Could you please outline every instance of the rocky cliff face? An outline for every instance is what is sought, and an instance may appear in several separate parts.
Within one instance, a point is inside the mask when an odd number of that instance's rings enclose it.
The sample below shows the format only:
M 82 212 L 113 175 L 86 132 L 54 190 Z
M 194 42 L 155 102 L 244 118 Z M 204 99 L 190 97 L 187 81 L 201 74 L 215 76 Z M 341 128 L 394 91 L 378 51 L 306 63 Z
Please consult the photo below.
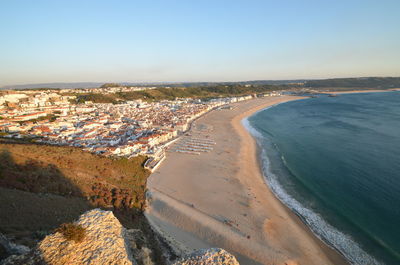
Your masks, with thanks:
M 76 223 L 85 229 L 85 236 L 81 242 L 76 242 L 72 240 L 68 240 L 59 232 L 54 233 L 46 237 L 40 242 L 36 248 L 26 255 L 18 256 L 12 256 L 3 262 L 3 264 L 50 264 L 54 265 L 63 264 L 116 264 L 131 265 L 133 259 L 126 238 L 127 231 L 122 227 L 111 211 L 105 211 L 98 209 L 94 209 L 83 214 Z
M 116 264 L 127 265 L 136 264 L 151 265 L 155 263 L 151 260 L 151 250 L 143 246 L 138 247 L 137 243 L 141 236 L 141 230 L 128 230 L 123 227 L 111 211 L 104 211 L 99 209 L 95 209 L 87 212 L 80 216 L 79 220 L 75 222 L 75 225 L 82 227 L 85 231 L 83 239 L 79 242 L 69 239 L 59 231 L 45 237 L 36 247 L 26 254 L 10 256 L 0 264 L 3 265 L 23 265 L 43 264 L 50 265 L 73 264 Z M 175 262 L 174 265 L 201 265 L 199 264 L 234 265 L 239 264 L 233 256 L 221 249 L 204 249 L 196 252 Z
M 130 265 L 132 259 L 130 251 L 126 243 L 125 237 L 126 231 L 115 217 L 111 211 L 104 211 L 96 209 L 88 212 L 82 215 L 76 223 L 81 225 L 86 231 L 83 241 L 79 242 L 70 241 L 66 240 L 62 234 L 58 232 L 48 236 L 41 242 L 38 247 L 44 260 L 50 264 L 86 264 L 90 263 L 97 264 L 113 264 Z
M 218 248 L 212 248 L 210 249 L 203 249 L 196 251 L 189 255 L 184 257 L 173 264 L 174 265 L 239 265 L 239 264 L 235 257 L 226 251 L 222 249 Z

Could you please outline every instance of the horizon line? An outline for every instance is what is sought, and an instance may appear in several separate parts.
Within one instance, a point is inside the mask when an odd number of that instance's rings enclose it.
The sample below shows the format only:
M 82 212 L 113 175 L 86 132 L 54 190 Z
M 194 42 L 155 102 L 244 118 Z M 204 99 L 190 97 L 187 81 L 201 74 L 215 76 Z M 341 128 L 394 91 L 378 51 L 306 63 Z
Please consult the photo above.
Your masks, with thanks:
M 69 82 L 65 81 L 30 83 L 14 84 L 8 85 L 4 85 L 0 87 L 1 89 L 5 89 L 15 87 L 27 86 L 38 85 L 48 85 L 55 84 L 53 85 L 62 84 L 87 84 L 94 83 L 105 84 L 109 83 L 126 84 L 168 84 L 199 83 L 237 83 L 246 82 L 269 81 L 298 81 L 319 80 L 342 79 L 349 79 L 372 78 L 400 78 L 400 74 L 399 76 L 364 76 L 342 77 L 338 77 L 316 78 L 310 78 L 276 79 L 257 79 L 233 81 L 173 81 L 104 81 L 106 82 L 98 81 L 73 81 Z

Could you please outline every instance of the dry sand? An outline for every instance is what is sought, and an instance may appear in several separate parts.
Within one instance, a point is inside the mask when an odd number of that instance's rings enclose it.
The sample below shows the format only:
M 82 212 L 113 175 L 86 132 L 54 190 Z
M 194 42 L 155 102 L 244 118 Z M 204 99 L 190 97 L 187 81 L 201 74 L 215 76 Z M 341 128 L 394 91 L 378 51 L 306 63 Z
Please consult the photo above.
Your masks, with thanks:
M 210 112 L 197 120 L 190 133 L 199 137 L 214 140 L 216 144 L 211 152 L 194 155 L 170 152 L 160 168 L 151 175 L 148 181 L 148 186 L 151 196 L 146 215 L 149 220 L 176 248 L 187 252 L 195 249 L 209 247 L 221 247 L 235 255 L 241 264 L 347 264 L 343 257 L 316 238 L 300 219 L 277 199 L 265 183 L 258 163 L 256 142 L 241 124 L 242 119 L 267 106 L 301 98 L 290 96 L 279 96 L 252 100 L 233 104 L 234 109 L 217 110 Z M 189 136 L 182 136 L 172 147 L 182 141 Z

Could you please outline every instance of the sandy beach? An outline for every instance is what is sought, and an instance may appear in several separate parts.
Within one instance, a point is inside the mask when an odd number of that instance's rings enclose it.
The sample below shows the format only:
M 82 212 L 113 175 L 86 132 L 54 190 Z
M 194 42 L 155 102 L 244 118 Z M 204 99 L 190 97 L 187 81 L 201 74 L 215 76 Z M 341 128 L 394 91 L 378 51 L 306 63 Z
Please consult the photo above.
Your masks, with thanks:
M 299 99 L 301 97 L 286 96 L 260 98 L 258 99 L 232 104 L 232 109 L 214 110 L 196 120 L 187 136 L 183 136 L 170 147 L 172 151 L 189 139 L 213 143 L 213 150 L 195 155 L 185 153 L 167 152 L 167 157 L 163 164 L 148 179 L 149 205 L 145 214 L 153 226 L 179 251 L 186 252 L 205 247 L 221 247 L 235 255 L 241 264 L 347 264 L 343 257 L 326 245 L 311 233 L 310 229 L 303 224 L 300 219 L 278 200 L 266 185 L 258 163 L 257 148 L 255 141 L 241 123 L 242 119 L 259 110 L 278 103 Z

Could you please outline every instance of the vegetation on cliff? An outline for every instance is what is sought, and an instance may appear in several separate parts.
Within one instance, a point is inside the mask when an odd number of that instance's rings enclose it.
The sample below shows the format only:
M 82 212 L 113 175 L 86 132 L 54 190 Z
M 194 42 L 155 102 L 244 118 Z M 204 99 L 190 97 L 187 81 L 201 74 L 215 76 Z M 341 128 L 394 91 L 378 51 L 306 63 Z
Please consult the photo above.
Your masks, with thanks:
M 62 147 L 28 144 L 2 144 L 0 146 L 0 187 L 17 189 L 35 193 L 47 193 L 64 196 L 86 198 L 94 207 L 114 207 L 120 209 L 134 208 L 140 210 L 144 209 L 145 201 L 146 180 L 150 172 L 142 167 L 147 157 L 139 156 L 131 159 L 123 158 L 110 158 L 98 156 L 72 147 Z
M 338 78 L 318 80 L 309 80 L 304 83 L 304 87 L 321 88 L 364 88 L 381 89 L 400 88 L 400 77 L 366 77 L 364 78 Z
M 97 207 L 112 210 L 121 223 L 128 229 L 139 229 L 146 238 L 146 247 L 152 250 L 152 259 L 156 260 L 158 264 L 163 264 L 162 254 L 159 246 L 159 242 L 142 213 L 145 205 L 146 182 L 150 172 L 143 167 L 146 157 L 141 156 L 129 159 L 125 158 L 109 158 L 96 155 L 83 151 L 78 148 L 53 146 L 24 143 L 8 143 L 0 142 L 0 233 L 15 243 L 33 247 L 42 239 L 63 223 L 71 223 L 84 212 Z
M 272 91 L 287 90 L 300 90 L 306 88 L 310 88 L 323 91 L 328 90 L 372 89 L 381 89 L 400 88 L 400 78 L 396 77 L 369 77 L 367 78 L 341 78 L 314 80 L 291 80 L 278 82 L 266 81 L 232 82 L 222 83 L 185 83 L 159 87 L 154 89 L 150 89 L 138 91 L 123 92 L 109 93 L 111 94 L 89 93 L 84 94 L 78 93 L 66 93 L 69 95 L 75 95 L 74 103 L 83 103 L 87 101 L 91 101 L 95 103 L 116 103 L 131 100 L 141 99 L 147 101 L 168 100 L 172 100 L 176 98 L 200 98 L 204 99 L 211 98 L 235 96 L 267 93 Z M 122 86 L 118 84 L 110 83 L 100 86 L 103 88 Z
M 102 85 L 101 84 L 100 88 L 105 88 L 114 87 L 118 87 L 122 86 L 121 84 L 117 83 L 106 83 Z
M 60 225 L 55 231 L 61 233 L 66 240 L 71 241 L 71 240 L 77 242 L 77 243 L 82 242 L 82 241 L 85 237 L 86 233 L 86 230 L 82 225 L 73 223 L 65 223 Z
M 267 93 L 276 90 L 288 89 L 288 87 L 284 85 L 280 86 L 272 85 L 244 85 L 236 84 L 224 85 L 218 84 L 213 86 L 191 87 L 164 87 L 138 91 L 124 92 L 120 92 L 109 94 L 90 93 L 84 94 L 77 94 L 69 93 L 67 94 L 77 96 L 74 102 L 79 103 L 83 103 L 87 101 L 91 101 L 95 103 L 115 103 L 123 101 L 140 99 L 148 101 L 167 100 L 172 100 L 176 98 L 210 98 L 234 96 L 247 95 L 257 93 Z

